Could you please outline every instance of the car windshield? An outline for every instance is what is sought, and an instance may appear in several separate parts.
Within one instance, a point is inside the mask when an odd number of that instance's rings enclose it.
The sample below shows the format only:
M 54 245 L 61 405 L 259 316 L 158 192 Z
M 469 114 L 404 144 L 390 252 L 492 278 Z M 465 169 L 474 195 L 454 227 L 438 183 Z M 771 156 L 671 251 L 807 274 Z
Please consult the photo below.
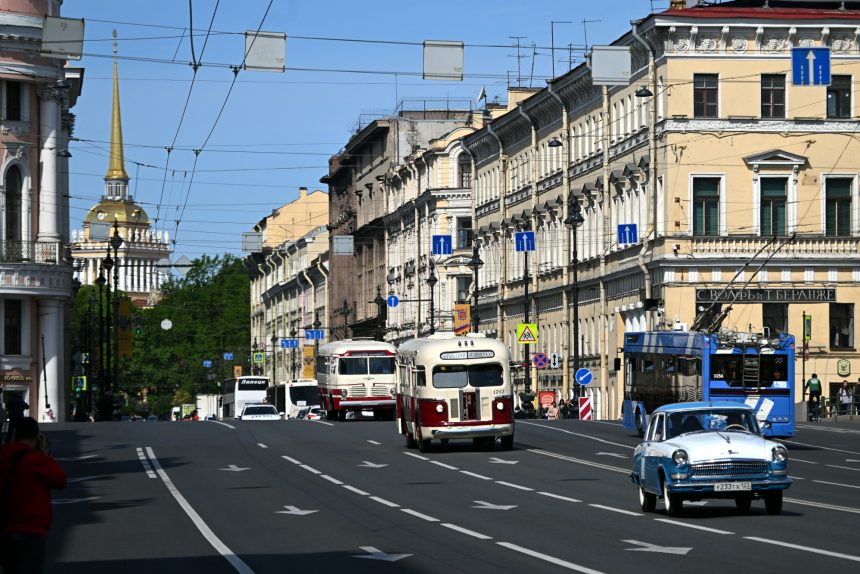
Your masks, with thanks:
M 733 432 L 748 432 L 758 434 L 759 428 L 751 412 L 734 409 L 707 409 L 709 410 L 677 412 L 669 415 L 667 433 L 670 438 L 690 433 L 710 431 Z
M 245 408 L 243 416 L 250 415 L 278 415 L 277 411 L 274 406 L 255 406 L 251 407 L 247 407 Z

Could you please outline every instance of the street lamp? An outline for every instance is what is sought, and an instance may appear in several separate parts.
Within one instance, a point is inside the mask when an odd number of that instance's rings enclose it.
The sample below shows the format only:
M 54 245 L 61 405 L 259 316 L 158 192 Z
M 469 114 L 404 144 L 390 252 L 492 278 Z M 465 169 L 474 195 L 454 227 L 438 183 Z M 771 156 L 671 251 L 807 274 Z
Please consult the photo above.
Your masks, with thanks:
M 635 96 L 640 98 L 647 97 L 652 97 L 653 93 L 650 89 L 643 85 L 643 86 L 638 89 L 635 93 Z
M 104 327 L 105 327 L 103 313 L 103 296 L 102 292 L 106 282 L 103 271 L 100 267 L 98 279 L 95 281 L 98 288 L 98 316 L 99 320 L 98 327 L 99 330 L 98 339 L 99 380 L 99 394 L 103 393 L 103 389 L 105 380 L 105 364 L 103 355 L 104 339 L 105 338 Z
M 478 274 L 479 270 L 483 265 L 483 261 L 479 258 L 478 251 L 478 243 L 474 241 L 472 257 L 467 265 L 473 272 L 473 291 L 471 315 L 472 323 L 472 332 L 477 334 L 479 329 L 478 310 L 479 299 L 478 296 Z
M 278 337 L 273 333 L 270 340 L 272 345 L 272 376 L 271 385 L 277 385 L 276 370 L 276 346 L 278 341 Z
M 113 386 L 111 381 L 113 372 L 111 360 L 112 348 L 111 296 L 110 273 L 114 266 L 114 260 L 112 259 L 108 249 L 108 255 L 102 260 L 102 266 L 106 273 L 106 279 L 100 272 L 100 278 L 103 279 L 106 286 L 105 317 L 105 327 L 104 362 L 104 380 L 102 386 L 102 393 L 105 390 L 112 391 Z
M 119 236 L 118 229 L 118 221 L 115 219 L 113 227 L 113 234 L 109 242 L 110 247 L 114 250 L 114 273 L 113 277 L 114 297 L 114 364 L 112 388 L 115 392 L 118 388 L 119 372 L 118 368 L 119 364 L 119 320 L 118 316 L 119 300 L 119 264 L 118 251 L 124 240 Z
M 436 276 L 431 261 L 431 265 L 429 275 L 426 280 L 426 284 L 428 285 L 430 292 L 430 333 L 431 335 L 435 334 L 435 309 L 434 288 L 438 282 L 438 278 Z
M 296 371 L 296 358 L 295 360 L 296 347 L 295 340 L 297 335 L 297 331 L 294 325 L 291 329 L 290 334 L 291 338 L 293 339 L 291 351 L 291 371 L 292 379 L 295 380 L 296 378 L 295 369 Z
M 319 346 L 319 338 L 315 336 L 314 343 L 314 379 L 317 375 L 317 361 Z M 318 332 L 322 325 L 319 319 L 319 314 L 318 309 L 315 313 L 315 319 L 312 325 L 315 331 L 316 329 Z
M 577 235 L 577 230 L 584 222 L 580 206 L 578 201 L 574 200 L 569 211 L 569 216 L 564 222 L 567 226 L 571 228 L 573 233 L 572 249 L 573 271 L 573 367 L 574 377 L 579 368 L 579 342 L 578 305 L 579 301 Z M 575 381 L 574 392 L 574 397 L 579 397 L 579 383 Z

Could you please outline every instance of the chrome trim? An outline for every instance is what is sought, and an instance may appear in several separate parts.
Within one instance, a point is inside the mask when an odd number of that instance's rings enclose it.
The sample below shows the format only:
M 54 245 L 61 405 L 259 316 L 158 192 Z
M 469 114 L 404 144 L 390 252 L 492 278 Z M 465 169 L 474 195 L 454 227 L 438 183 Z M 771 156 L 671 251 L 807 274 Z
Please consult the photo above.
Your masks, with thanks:
M 455 429 L 437 429 L 431 430 L 431 435 L 435 438 L 473 438 L 491 436 L 506 436 L 513 433 L 513 424 L 509 430 L 503 427 L 470 427 Z

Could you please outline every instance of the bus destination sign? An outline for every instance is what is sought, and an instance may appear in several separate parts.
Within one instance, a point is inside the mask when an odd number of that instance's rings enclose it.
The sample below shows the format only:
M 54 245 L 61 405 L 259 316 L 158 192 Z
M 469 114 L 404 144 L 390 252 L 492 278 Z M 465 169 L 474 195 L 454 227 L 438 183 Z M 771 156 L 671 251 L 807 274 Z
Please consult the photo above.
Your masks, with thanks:
M 468 351 L 444 352 L 440 354 L 440 360 L 453 360 L 476 359 L 482 359 L 493 358 L 495 355 L 494 351 L 487 350 L 483 351 L 478 350 L 474 351 Z
M 829 303 L 836 302 L 836 290 L 823 288 L 777 289 L 696 289 L 696 303 L 722 302 L 731 303 Z

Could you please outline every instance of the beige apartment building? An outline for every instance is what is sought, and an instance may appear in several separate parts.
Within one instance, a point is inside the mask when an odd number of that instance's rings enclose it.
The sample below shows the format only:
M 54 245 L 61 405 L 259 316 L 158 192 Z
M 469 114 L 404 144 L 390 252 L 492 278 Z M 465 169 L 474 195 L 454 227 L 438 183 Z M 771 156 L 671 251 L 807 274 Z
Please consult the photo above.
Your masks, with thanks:
M 625 331 L 689 327 L 716 298 L 723 305 L 738 292 L 724 289 L 746 287 L 721 326 L 730 329 L 794 333 L 801 346 L 804 313 L 813 317 L 809 358 L 803 366 L 798 351 L 797 390 L 803 373 L 817 372 L 827 391 L 844 379 L 856 382 L 860 367 L 855 345 L 855 302 L 858 298 L 860 220 L 857 81 L 860 76 L 860 11 L 799 2 L 774 8 L 762 1 L 688 7 L 675 1 L 672 8 L 637 21 L 612 45 L 631 50 L 630 83 L 605 87 L 595 84 L 588 64 L 574 69 L 462 141 L 474 159 L 472 183 L 476 237 L 484 264 L 478 275 L 480 329 L 504 339 L 522 358 L 515 332 L 528 310 L 539 331 L 538 342 L 529 349 L 559 356 L 558 367 L 530 371 L 530 387 L 592 396 L 598 418 L 619 418 L 623 391 L 619 357 Z M 829 48 L 830 85 L 793 85 L 792 48 Z M 536 232 L 536 251 L 528 256 L 528 297 L 525 292 L 525 255 L 515 251 L 514 234 L 522 229 Z M 578 365 L 594 372 L 594 382 L 581 390 L 571 381 L 575 354 Z M 526 387 L 522 371 L 517 384 Z

